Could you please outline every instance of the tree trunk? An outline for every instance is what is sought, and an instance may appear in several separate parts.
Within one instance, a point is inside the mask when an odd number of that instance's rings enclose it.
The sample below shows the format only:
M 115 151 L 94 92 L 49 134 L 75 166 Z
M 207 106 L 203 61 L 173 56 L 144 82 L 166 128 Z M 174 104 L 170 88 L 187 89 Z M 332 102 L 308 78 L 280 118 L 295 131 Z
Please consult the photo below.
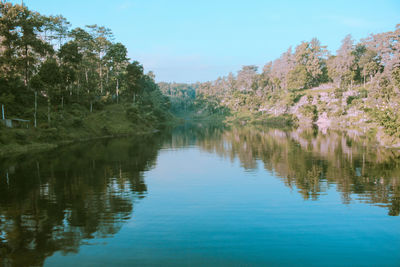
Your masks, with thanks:
M 47 99 L 48 107 L 48 124 L 50 125 L 51 120 L 50 115 L 51 105 L 50 96 L 48 96 L 48 101 Z
M 37 92 L 35 90 L 34 94 L 35 96 L 34 111 L 34 128 L 37 128 Z
M 79 99 L 80 85 L 80 79 L 78 79 L 77 84 L 77 100 L 79 103 Z
M 102 73 L 102 65 L 100 60 L 100 85 L 101 95 L 103 95 L 103 88 Z
M 91 99 L 90 104 L 90 112 L 92 113 L 93 108 L 93 104 Z
M 363 71 L 363 78 L 364 86 L 364 90 L 366 87 L 366 81 L 365 68 Z
M 27 86 L 28 84 L 28 46 L 25 46 L 25 70 L 24 85 Z
M 106 84 L 108 87 L 109 81 L 109 70 L 107 67 L 106 72 Z
M 116 92 L 117 98 L 117 105 L 119 102 L 119 82 L 117 78 Z
M 62 95 L 61 100 L 61 107 L 63 110 L 64 102 L 64 98 Z

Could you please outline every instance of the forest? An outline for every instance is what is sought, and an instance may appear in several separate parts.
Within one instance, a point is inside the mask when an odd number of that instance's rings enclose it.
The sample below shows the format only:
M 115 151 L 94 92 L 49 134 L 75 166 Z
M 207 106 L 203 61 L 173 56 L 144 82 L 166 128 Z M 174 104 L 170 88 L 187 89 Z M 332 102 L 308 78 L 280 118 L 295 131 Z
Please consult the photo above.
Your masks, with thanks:
M 0 6 L 0 103 L 2 107 L 2 121 L 10 119 L 15 123 L 28 121 L 29 130 L 15 129 L 8 129 L 1 123 L 0 143 L 5 146 L 13 143 L 23 145 L 52 141 L 69 140 L 102 136 L 124 134 L 153 130 L 161 122 L 168 121 L 171 117 L 169 110 L 170 100 L 163 95 L 154 80 L 155 76 L 152 72 L 145 73 L 142 65 L 137 61 L 129 59 L 127 48 L 121 43 L 115 41 L 111 30 L 103 26 L 88 25 L 83 28 L 71 28 L 70 22 L 62 16 L 45 16 L 29 9 L 25 6 L 1 1 Z
M 213 81 L 190 84 L 163 83 L 159 86 L 163 92 L 171 97 L 176 109 L 194 109 L 198 112 L 217 112 L 227 114 L 228 121 L 244 124 L 249 123 L 317 125 L 321 128 L 331 128 L 342 129 L 355 128 L 362 133 L 380 137 L 386 145 L 400 145 L 400 114 L 399 110 L 400 96 L 400 24 L 391 31 L 371 35 L 357 42 L 349 34 L 342 40 L 340 48 L 333 54 L 317 38 L 302 42 L 294 48 L 290 47 L 278 58 L 265 64 L 261 71 L 254 65 L 243 66 L 236 74 L 230 73 Z
M 392 31 L 373 34 L 357 42 L 348 34 L 342 41 L 338 50 L 334 54 L 316 38 L 288 48 L 279 58 L 267 63 L 260 71 L 257 65 L 245 65 L 236 74 L 232 73 L 212 81 L 189 84 L 179 83 L 155 82 L 154 72 L 144 73 L 143 67 L 138 61 L 129 59 L 127 49 L 122 43 L 116 42 L 110 29 L 96 24 L 75 28 L 62 16 L 44 16 L 22 5 L 0 2 L 0 103 L 2 110 L 0 141 L 3 151 L 14 150 L 16 145 L 31 146 L 42 143 L 61 142 L 105 136 L 114 136 L 153 131 L 160 125 L 173 121 L 178 117 L 189 119 L 214 120 L 230 124 L 263 124 L 282 127 L 317 126 L 322 129 L 355 130 L 361 135 L 367 135 L 387 146 L 400 146 L 400 24 Z M 22 128 L 9 129 L 5 127 L 7 118 Z

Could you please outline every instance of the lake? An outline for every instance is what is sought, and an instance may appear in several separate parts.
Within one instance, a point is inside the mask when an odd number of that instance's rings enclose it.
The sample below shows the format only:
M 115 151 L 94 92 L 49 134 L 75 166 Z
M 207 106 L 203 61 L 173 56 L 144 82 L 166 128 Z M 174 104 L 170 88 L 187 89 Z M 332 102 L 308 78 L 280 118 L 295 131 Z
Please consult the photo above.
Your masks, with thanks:
M 282 130 L 259 127 L 226 128 L 196 123 L 158 132 L 151 136 L 100 140 L 63 147 L 46 153 L 36 153 L 0 160 L 0 263 L 5 266 L 267 266 L 400 266 L 400 153 L 377 146 L 367 139 L 353 134 L 313 129 Z

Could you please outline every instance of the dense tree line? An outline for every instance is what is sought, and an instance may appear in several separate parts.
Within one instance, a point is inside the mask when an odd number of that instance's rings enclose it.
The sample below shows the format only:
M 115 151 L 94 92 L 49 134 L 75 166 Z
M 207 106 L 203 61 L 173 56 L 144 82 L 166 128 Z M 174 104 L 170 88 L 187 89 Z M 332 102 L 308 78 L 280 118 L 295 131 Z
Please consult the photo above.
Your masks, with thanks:
M 219 97 L 219 92 L 209 90 L 207 95 L 200 91 L 204 86 L 208 86 L 208 89 L 212 89 L 211 83 L 204 83 L 202 84 L 198 82 L 191 84 L 179 83 L 171 82 L 173 83 L 160 82 L 158 84 L 161 90 L 165 96 L 169 97 L 170 101 L 171 111 L 177 114 L 186 114 L 195 112 L 199 114 L 224 114 L 227 112 L 227 108 L 220 105 Z
M 294 92 L 317 87 L 322 85 L 343 90 L 350 90 L 357 86 L 366 88 L 371 99 L 375 99 L 377 104 L 395 107 L 400 95 L 400 24 L 392 31 L 372 35 L 356 43 L 350 35 L 344 38 L 340 47 L 335 54 L 330 53 L 326 46 L 322 45 L 318 39 L 314 38 L 310 41 L 304 41 L 294 48 L 290 48 L 277 59 L 266 64 L 260 73 L 256 65 L 244 66 L 235 76 L 232 72 L 227 76 L 221 77 L 214 81 L 196 84 L 196 96 L 200 98 L 213 99 L 235 111 L 242 109 L 258 111 L 265 106 L 285 97 Z
M 63 16 L 45 16 L 30 10 L 25 6 L 1 1 L 0 6 L 0 103 L 6 106 L 7 115 L 33 119 L 36 127 L 38 114 L 38 107 L 47 106 L 47 124 L 52 123 L 51 115 L 73 104 L 84 106 L 91 112 L 105 104 L 127 102 L 152 110 L 159 114 L 168 109 L 168 99 L 163 96 L 154 80 L 154 74 L 150 72 L 145 74 L 142 66 L 139 62 L 130 60 L 127 55 L 127 48 L 119 42 L 115 42 L 111 30 L 105 27 L 96 25 L 88 25 L 83 28 L 76 28 L 72 29 L 70 24 Z
M 160 89 L 165 96 L 169 97 L 171 104 L 171 110 L 176 113 L 179 112 L 184 111 L 186 112 L 193 109 L 195 104 L 196 96 L 196 85 L 191 84 L 179 83 L 171 83 L 161 82 L 157 84 L 160 88 Z

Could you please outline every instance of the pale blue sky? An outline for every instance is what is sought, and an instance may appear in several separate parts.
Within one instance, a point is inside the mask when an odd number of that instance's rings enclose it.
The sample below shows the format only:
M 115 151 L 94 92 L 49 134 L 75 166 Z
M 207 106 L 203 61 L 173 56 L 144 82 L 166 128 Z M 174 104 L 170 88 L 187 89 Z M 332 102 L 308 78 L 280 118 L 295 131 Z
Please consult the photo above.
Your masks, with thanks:
M 400 23 L 400 0 L 377 0 L 293 1 L 241 0 L 201 0 L 197 1 L 183 0 L 69 0 L 65 1 L 49 0 L 25 0 L 24 2 L 29 8 L 47 15 L 61 14 L 69 20 L 74 27 L 92 24 L 103 25 L 112 29 L 116 41 L 121 42 L 127 46 L 130 58 L 140 61 L 147 70 L 155 71 L 157 81 L 166 81 L 189 82 L 213 80 L 220 76 L 226 75 L 231 71 L 235 73 L 244 65 L 253 64 L 262 66 L 268 61 L 275 59 L 290 46 L 294 46 L 305 40 L 317 37 L 331 51 L 335 51 L 346 34 L 352 34 L 355 39 L 363 38 L 370 34 L 394 29 L 396 24 Z

